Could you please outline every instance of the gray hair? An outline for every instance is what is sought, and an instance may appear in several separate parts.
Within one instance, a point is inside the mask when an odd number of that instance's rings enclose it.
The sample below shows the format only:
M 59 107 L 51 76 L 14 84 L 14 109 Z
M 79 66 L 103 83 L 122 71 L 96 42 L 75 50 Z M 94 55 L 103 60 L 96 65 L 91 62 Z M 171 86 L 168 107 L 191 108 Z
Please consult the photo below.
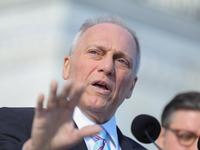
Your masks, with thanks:
M 130 32 L 134 39 L 136 43 L 137 53 L 137 59 L 135 73 L 136 74 L 138 73 L 140 65 L 141 54 L 139 42 L 137 36 L 136 38 L 136 34 L 125 22 L 125 21 L 118 16 L 110 15 L 103 15 L 95 18 L 86 20 L 82 25 L 75 37 L 69 52 L 69 54 L 72 58 L 77 47 L 79 43 L 81 37 L 86 30 L 95 25 L 103 23 L 112 23 L 118 25 L 122 27 L 128 31 Z
M 161 121 L 163 127 L 169 127 L 170 124 L 172 120 L 173 116 L 176 112 L 176 111 L 181 110 L 189 110 L 200 111 L 200 93 L 198 92 L 186 92 L 188 93 L 183 93 L 179 94 L 172 99 L 165 107 L 162 114 Z

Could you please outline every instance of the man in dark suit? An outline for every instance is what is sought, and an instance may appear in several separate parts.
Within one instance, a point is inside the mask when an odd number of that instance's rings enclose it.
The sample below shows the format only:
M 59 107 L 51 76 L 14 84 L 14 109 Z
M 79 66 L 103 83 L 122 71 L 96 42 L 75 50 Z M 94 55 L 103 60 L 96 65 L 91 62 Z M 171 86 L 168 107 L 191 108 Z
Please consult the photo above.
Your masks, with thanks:
M 69 55 L 64 58 L 63 77 L 67 81 L 60 94 L 57 94 L 57 81 L 51 82 L 50 92 L 45 110 L 43 106 L 44 97 L 42 94 L 38 97 L 36 109 L 28 108 L 4 108 L 0 109 L 0 150 L 67 150 L 81 150 L 86 149 L 93 150 L 93 147 L 99 147 L 100 149 L 121 150 L 141 150 L 145 149 L 139 144 L 127 137 L 123 135 L 116 125 L 115 117 L 115 113 L 117 109 L 123 102 L 126 98 L 130 98 L 137 80 L 137 73 L 139 68 L 140 56 L 140 47 L 136 35 L 126 24 L 122 19 L 116 16 L 107 15 L 109 16 L 101 16 L 94 19 L 86 20 L 77 34 L 71 48 Z

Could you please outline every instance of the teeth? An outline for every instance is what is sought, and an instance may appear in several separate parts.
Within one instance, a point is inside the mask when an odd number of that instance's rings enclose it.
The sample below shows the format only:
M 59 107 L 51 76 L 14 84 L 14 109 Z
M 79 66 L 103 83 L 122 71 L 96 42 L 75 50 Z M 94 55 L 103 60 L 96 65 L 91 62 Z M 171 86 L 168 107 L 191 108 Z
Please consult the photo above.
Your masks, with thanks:
M 102 85 L 100 86 L 105 86 L 105 85 L 99 82 L 96 84 Z
M 106 85 L 99 82 L 95 84 L 98 84 L 99 86 L 103 86 L 107 89 L 108 89 Z

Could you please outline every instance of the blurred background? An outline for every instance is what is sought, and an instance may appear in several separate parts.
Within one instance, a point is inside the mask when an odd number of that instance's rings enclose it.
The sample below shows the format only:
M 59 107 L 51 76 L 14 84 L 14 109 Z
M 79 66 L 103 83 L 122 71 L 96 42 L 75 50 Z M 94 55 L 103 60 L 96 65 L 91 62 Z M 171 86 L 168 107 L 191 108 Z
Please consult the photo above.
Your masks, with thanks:
M 154 116 L 160 121 L 161 114 L 164 107 L 176 94 L 187 91 L 200 91 L 200 0 L 108 0 L 95 1 L 91 0 L 0 0 L 0 107 L 30 107 L 35 106 L 37 97 L 41 93 L 48 94 L 50 82 L 53 80 L 58 80 L 60 89 L 65 81 L 62 78 L 62 69 L 64 57 L 68 54 L 69 48 L 76 33 L 85 19 L 94 17 L 98 15 L 110 13 L 119 15 L 135 30 L 139 38 L 142 52 L 141 65 L 138 77 L 139 78 L 131 98 L 125 101 L 118 110 L 116 116 L 118 125 L 125 134 L 134 139 L 131 133 L 130 128 L 132 120 L 139 114 L 148 114 Z M 152 144 L 140 144 L 151 150 L 157 150 Z

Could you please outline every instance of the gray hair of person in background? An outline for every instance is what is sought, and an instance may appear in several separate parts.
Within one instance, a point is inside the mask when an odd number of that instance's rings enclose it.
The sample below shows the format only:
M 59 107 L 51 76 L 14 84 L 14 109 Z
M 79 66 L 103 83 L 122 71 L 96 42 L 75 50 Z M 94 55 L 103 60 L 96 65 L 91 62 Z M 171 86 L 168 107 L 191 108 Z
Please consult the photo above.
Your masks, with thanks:
M 186 110 L 200 111 L 200 93 L 198 92 L 186 92 L 188 93 L 183 93 L 179 94 L 172 99 L 165 107 L 162 114 L 161 121 L 163 127 L 169 127 L 170 124 L 173 118 L 173 116 L 177 111 L 182 110 Z
M 73 55 L 77 46 L 78 46 L 80 39 L 82 35 L 86 30 L 95 25 L 103 23 L 112 23 L 118 25 L 122 27 L 128 31 L 130 32 L 130 33 L 133 37 L 136 43 L 137 53 L 137 58 L 135 74 L 137 75 L 138 71 L 139 71 L 141 55 L 140 47 L 138 39 L 136 36 L 136 34 L 125 22 L 125 21 L 118 16 L 114 15 L 102 15 L 92 19 L 91 18 L 85 21 L 82 25 L 75 37 L 69 52 L 69 57 L 70 55 L 73 59 Z

